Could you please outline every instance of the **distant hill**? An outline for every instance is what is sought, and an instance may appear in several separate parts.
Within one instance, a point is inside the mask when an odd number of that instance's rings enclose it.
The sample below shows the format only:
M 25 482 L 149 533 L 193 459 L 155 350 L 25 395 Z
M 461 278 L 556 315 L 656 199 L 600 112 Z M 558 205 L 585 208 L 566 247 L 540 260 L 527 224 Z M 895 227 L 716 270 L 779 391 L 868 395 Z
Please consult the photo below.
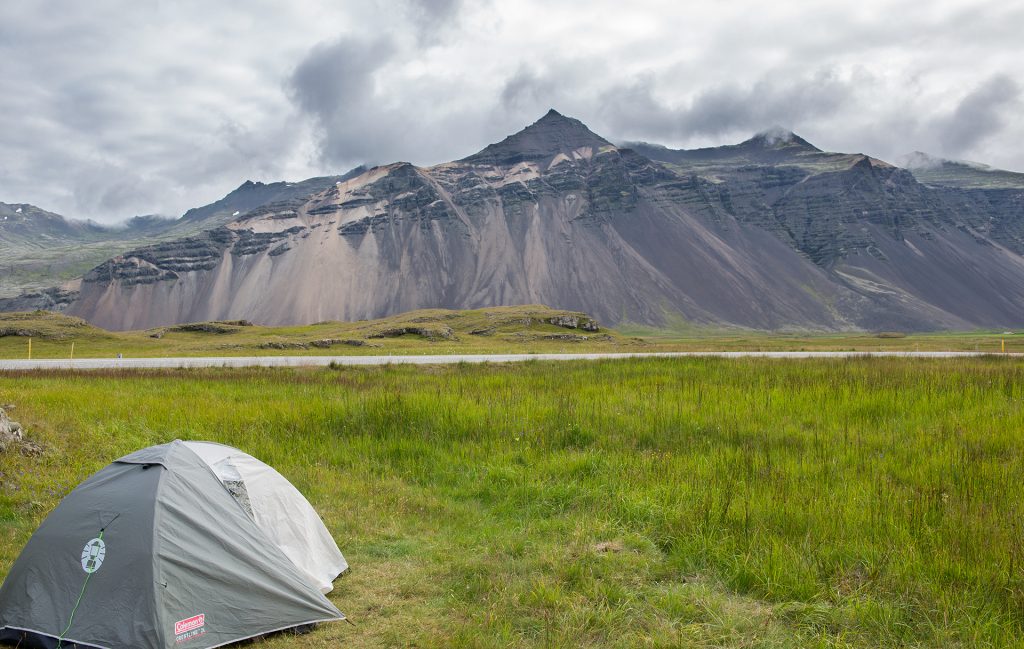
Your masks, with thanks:
M 247 181 L 218 201 L 202 207 L 191 209 L 178 219 L 153 216 L 138 216 L 118 225 L 101 225 L 94 222 L 70 219 L 28 204 L 0 204 L 0 299 L 7 298 L 0 306 L 7 310 L 61 306 L 60 302 L 54 302 L 44 295 L 57 282 L 71 282 L 70 287 L 74 289 L 79 278 L 90 269 L 113 256 L 152 242 L 180 238 L 223 225 L 243 214 L 268 204 L 300 201 L 364 170 L 360 167 L 340 176 L 321 177 L 293 183 L 281 182 L 267 184 Z

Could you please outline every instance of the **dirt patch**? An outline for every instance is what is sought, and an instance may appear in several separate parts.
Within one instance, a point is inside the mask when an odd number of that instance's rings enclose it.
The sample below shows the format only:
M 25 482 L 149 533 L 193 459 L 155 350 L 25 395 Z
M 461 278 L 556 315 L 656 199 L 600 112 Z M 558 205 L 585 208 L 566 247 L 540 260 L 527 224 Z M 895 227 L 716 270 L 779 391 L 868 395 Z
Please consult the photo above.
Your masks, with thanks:
M 617 540 L 610 541 L 604 541 L 593 544 L 590 548 L 595 552 L 600 554 L 613 553 L 619 553 L 624 551 L 625 547 L 621 541 Z

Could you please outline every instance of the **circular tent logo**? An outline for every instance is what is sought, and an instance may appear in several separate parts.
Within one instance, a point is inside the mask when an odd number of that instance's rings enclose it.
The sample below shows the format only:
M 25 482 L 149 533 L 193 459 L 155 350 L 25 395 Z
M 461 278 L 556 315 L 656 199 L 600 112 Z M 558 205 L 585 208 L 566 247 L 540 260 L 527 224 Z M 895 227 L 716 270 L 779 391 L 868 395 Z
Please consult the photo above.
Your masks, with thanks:
M 101 566 L 105 557 L 105 543 L 100 538 L 96 538 L 89 541 L 85 546 L 82 552 L 81 559 L 82 568 L 86 573 L 91 574 L 97 571 Z

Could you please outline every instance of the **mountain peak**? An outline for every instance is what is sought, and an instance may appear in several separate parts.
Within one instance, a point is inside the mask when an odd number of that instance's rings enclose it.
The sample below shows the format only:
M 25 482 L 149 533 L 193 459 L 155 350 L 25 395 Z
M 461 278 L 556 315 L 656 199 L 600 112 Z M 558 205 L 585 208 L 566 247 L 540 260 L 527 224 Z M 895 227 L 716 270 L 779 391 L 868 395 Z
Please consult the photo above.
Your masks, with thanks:
M 596 134 L 580 121 L 563 115 L 552 108 L 545 115 L 531 125 L 495 144 L 490 145 L 479 152 L 461 161 L 479 164 L 514 164 L 523 160 L 535 160 L 549 158 L 562 153 L 567 154 L 584 147 L 598 148 L 612 145 L 609 141 Z
M 921 170 L 938 168 L 948 161 L 946 160 L 921 151 L 914 151 L 899 157 L 896 161 L 901 167 L 912 170 Z
M 753 146 L 766 149 L 803 149 L 809 151 L 821 152 L 822 151 L 807 141 L 786 128 L 777 125 L 756 134 L 740 145 Z

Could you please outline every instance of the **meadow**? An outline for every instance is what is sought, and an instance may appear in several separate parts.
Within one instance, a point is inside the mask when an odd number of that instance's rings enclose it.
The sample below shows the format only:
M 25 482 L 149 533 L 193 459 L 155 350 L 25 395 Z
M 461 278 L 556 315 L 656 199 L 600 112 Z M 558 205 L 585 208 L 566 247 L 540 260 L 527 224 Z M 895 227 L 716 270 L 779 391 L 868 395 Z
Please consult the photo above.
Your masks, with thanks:
M 322 626 L 308 636 L 268 638 L 264 647 L 1012 647 L 1024 633 L 1024 364 L 1012 358 L 987 357 L 950 360 L 867 358 L 845 360 L 681 359 L 479 365 L 1 374 L 0 400 L 46 450 L 42 455 L 0 454 L 0 575 L 4 575 L 35 527 L 75 484 L 123 453 L 176 438 L 214 440 L 239 447 L 274 465 L 303 491 L 321 514 L 352 566 L 329 596 L 354 623 Z

